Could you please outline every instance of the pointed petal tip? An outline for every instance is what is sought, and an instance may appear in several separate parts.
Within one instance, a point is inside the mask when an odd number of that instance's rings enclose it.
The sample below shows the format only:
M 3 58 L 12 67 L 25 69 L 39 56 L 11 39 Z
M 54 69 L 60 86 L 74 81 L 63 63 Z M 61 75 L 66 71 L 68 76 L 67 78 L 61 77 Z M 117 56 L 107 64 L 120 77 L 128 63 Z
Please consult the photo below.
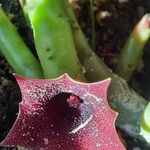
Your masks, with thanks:
M 105 78 L 107 79 L 100 81 L 103 82 L 110 84 L 112 79 L 109 77 L 110 78 Z
M 65 73 L 59 77 L 57 78 L 62 78 L 73 79 L 66 73 Z
M 15 73 L 13 73 L 13 76 L 16 78 L 25 78 L 25 77 L 19 74 Z
M 27 78 L 23 76 L 16 73 L 13 73 L 13 75 L 17 81 L 18 82 L 20 80 L 25 79 Z
M 111 79 L 112 80 L 109 76 L 109 78 L 107 78 L 104 80 L 98 82 L 98 84 L 104 84 L 106 89 L 106 91 L 109 87 L 111 83 Z

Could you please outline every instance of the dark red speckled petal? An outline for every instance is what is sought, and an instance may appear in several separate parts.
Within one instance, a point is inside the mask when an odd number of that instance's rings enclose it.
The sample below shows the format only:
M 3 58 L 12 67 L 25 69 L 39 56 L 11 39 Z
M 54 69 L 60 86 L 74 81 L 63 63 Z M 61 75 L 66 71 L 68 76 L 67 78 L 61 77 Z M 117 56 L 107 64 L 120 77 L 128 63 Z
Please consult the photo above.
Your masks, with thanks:
M 109 108 L 107 100 L 107 90 L 110 83 L 110 79 L 105 80 L 100 82 L 92 83 L 83 83 L 75 81 L 66 74 L 59 78 L 52 80 L 44 79 L 42 80 L 26 78 L 20 76 L 16 76 L 18 82 L 21 90 L 23 99 L 20 105 L 20 109 L 18 117 L 15 123 L 10 132 L 6 138 L 0 145 L 7 146 L 17 146 L 24 147 L 29 149 L 38 150 L 125 150 L 124 146 L 123 146 L 118 137 L 114 124 L 117 114 Z

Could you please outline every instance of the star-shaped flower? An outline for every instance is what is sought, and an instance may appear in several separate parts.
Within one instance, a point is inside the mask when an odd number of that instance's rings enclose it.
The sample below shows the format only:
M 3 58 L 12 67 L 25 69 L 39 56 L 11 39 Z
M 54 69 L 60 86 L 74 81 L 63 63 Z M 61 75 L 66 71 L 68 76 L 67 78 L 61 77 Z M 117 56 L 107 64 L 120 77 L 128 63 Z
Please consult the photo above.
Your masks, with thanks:
M 7 146 L 15 146 L 24 147 L 29 149 L 40 150 L 123 150 L 125 149 L 118 137 L 116 131 L 114 123 L 117 115 L 117 113 L 110 109 L 107 100 L 107 90 L 110 83 L 110 79 L 105 80 L 100 82 L 92 83 L 83 83 L 75 81 L 66 74 L 59 78 L 51 80 L 47 79 L 33 79 L 25 78 L 20 76 L 16 76 L 18 82 L 22 93 L 22 101 L 20 104 L 20 109 L 18 117 L 15 123 L 10 132 L 6 138 L 0 145 Z

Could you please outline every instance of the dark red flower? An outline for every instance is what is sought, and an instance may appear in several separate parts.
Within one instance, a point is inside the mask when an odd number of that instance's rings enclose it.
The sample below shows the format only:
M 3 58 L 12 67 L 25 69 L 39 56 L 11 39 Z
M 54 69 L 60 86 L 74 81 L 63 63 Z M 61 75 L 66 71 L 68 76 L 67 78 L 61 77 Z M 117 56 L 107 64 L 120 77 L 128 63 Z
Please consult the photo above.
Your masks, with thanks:
M 117 114 L 109 108 L 107 100 L 107 90 L 110 83 L 110 79 L 105 80 L 100 82 L 92 83 L 83 83 L 75 81 L 66 74 L 55 80 L 42 79 L 44 80 L 24 78 L 20 76 L 16 76 L 18 82 L 21 89 L 23 99 L 20 105 L 20 109 L 18 117 L 15 123 L 10 132 L 6 138 L 0 145 L 7 146 L 16 146 L 28 148 L 31 148 L 35 150 L 123 150 L 125 149 L 118 137 L 116 131 L 114 124 Z

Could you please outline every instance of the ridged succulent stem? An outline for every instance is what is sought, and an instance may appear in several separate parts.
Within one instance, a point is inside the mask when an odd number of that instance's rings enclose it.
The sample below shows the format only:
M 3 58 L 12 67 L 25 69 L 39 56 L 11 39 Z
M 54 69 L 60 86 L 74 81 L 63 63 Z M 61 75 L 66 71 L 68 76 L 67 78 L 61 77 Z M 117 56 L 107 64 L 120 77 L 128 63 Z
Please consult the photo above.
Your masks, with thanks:
M 140 21 L 136 26 L 131 34 L 127 40 L 127 41 L 122 49 L 119 57 L 118 60 L 116 72 L 118 74 L 127 81 L 131 81 L 130 80 L 134 72 L 140 63 L 140 62 L 142 59 L 144 47 L 148 40 L 149 40 L 150 36 L 150 14 L 146 14 Z
M 68 18 L 65 15 L 64 11 L 62 7 L 62 1 L 60 0 L 26 0 L 26 13 L 28 14 L 34 34 L 34 38 L 37 51 L 38 55 L 44 71 L 45 78 L 55 78 L 65 73 L 67 73 L 73 78 L 77 80 L 85 81 L 84 75 L 79 61 L 78 58 L 74 42 L 72 35 L 71 29 Z
M 43 78 L 43 72 L 42 68 L 40 64 L 23 41 L 17 31 L 17 30 L 14 25 L 10 22 L 8 18 L 0 6 L 0 50 L 1 52 L 5 57 L 9 63 L 15 71 L 17 73 L 24 76 L 31 77 Z

